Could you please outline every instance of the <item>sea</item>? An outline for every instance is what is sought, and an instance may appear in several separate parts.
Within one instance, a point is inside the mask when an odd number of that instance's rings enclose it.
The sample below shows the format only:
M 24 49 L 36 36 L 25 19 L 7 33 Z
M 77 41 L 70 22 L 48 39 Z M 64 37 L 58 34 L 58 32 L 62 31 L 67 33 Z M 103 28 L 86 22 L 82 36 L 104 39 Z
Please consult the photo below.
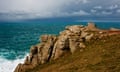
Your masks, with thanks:
M 63 22 L 65 21 L 57 22 L 59 21 L 51 22 L 40 22 L 42 21 L 37 22 L 35 21 L 31 22 L 27 22 L 21 21 L 23 22 L 0 22 L 0 72 L 13 72 L 15 68 L 18 64 L 19 63 L 23 63 L 25 58 L 29 53 L 29 50 L 31 46 L 36 44 L 39 43 L 40 43 L 40 35 L 47 34 L 51 34 L 58 35 L 60 31 L 64 30 L 65 26 L 72 25 L 87 25 L 88 22 L 86 21 L 83 22 L 79 21 L 75 21 Z M 106 21 L 101 22 L 103 21 L 97 21 L 95 22 L 94 22 L 98 28 L 104 29 L 108 29 L 112 27 L 116 28 L 120 28 L 120 22 L 114 22 L 116 21 L 112 22 Z

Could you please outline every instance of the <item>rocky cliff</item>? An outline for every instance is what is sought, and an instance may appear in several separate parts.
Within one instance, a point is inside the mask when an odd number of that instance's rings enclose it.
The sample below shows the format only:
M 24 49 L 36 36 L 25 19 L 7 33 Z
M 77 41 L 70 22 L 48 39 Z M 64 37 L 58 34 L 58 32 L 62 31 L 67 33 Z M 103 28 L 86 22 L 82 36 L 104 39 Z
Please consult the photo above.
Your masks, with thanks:
M 31 46 L 29 56 L 27 56 L 23 64 L 18 64 L 18 65 L 15 70 L 14 72 L 25 72 L 36 67 L 37 66 L 48 62 L 52 60 L 56 60 L 57 59 L 64 55 L 66 54 L 64 53 L 70 52 L 72 54 L 79 50 L 79 51 L 83 51 L 86 47 L 85 42 L 88 41 L 93 40 L 91 39 L 96 39 L 101 38 L 105 36 L 111 35 L 109 31 L 106 31 L 96 28 L 94 23 L 88 23 L 88 25 L 87 26 L 79 25 L 67 26 L 64 31 L 60 32 L 58 36 L 52 35 L 42 35 L 40 38 L 40 43 L 39 43 L 35 45 Z M 116 34 L 118 33 L 113 33 Z

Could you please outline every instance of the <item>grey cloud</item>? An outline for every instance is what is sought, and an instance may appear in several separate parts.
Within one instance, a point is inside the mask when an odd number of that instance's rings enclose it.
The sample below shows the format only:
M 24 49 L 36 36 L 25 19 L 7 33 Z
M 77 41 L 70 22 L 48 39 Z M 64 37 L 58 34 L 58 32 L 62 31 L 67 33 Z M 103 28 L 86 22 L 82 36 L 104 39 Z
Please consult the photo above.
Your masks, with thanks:
M 76 16 L 87 15 L 91 15 L 91 13 L 95 15 L 103 14 L 107 15 L 111 14 L 114 15 L 111 13 L 112 11 L 112 9 L 119 8 L 120 6 L 119 7 L 120 3 L 120 0 L 108 0 L 110 1 L 106 0 L 0 0 L 0 13 L 4 14 L 2 16 L 2 17 L 7 18 L 13 17 L 11 18 L 15 19 L 19 19 L 36 18 L 41 18 L 52 17 L 69 16 Z M 111 11 L 107 12 L 108 8 L 111 9 Z M 119 10 L 116 12 L 119 13 Z M 7 14 L 7 15 L 5 14 L 6 12 Z
M 118 8 L 117 13 L 120 13 L 120 9 L 119 10 Z

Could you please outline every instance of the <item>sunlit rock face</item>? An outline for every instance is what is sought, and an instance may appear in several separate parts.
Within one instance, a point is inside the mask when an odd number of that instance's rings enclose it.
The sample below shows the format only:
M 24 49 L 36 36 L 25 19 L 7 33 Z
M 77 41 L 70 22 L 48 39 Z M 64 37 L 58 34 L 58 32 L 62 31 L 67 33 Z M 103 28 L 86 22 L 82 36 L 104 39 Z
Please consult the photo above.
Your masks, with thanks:
M 35 45 L 31 46 L 29 56 L 27 56 L 24 63 L 22 64 L 18 64 L 18 65 L 15 70 L 14 72 L 26 72 L 26 71 L 34 68 L 39 65 L 46 63 L 52 60 L 55 60 L 59 58 L 64 55 L 66 54 L 64 53 L 70 52 L 72 54 L 79 50 L 79 51 L 83 51 L 86 47 L 85 42 L 87 41 L 91 41 L 93 39 L 97 39 L 102 37 L 105 36 L 109 35 L 110 32 L 109 31 L 101 30 L 95 27 L 95 24 L 90 22 L 89 24 L 88 22 L 88 26 L 79 25 L 67 26 L 63 32 L 62 30 L 58 36 L 52 35 L 41 35 L 40 39 L 40 43 L 39 43 Z

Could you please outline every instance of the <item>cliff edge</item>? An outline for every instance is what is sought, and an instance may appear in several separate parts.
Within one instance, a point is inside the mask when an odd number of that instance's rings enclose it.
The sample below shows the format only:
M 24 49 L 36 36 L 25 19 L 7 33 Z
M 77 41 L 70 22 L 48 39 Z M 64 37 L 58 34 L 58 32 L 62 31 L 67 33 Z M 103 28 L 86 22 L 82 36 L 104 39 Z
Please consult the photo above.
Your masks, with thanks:
M 95 24 L 93 23 L 88 23 L 88 25 L 87 26 L 79 25 L 67 26 L 64 31 L 60 32 L 58 36 L 54 35 L 41 35 L 40 39 L 40 43 L 39 43 L 35 45 L 31 46 L 29 56 L 27 56 L 23 64 L 19 63 L 14 72 L 26 72 L 40 65 L 42 65 L 51 61 L 55 61 L 55 60 L 60 58 L 65 55 L 65 54 L 69 52 L 69 53 L 73 54 L 78 51 L 82 52 L 87 46 L 86 42 L 91 42 L 89 41 L 101 39 L 105 37 L 113 35 L 120 34 L 120 30 L 116 29 L 112 30 L 103 30 L 96 28 Z

